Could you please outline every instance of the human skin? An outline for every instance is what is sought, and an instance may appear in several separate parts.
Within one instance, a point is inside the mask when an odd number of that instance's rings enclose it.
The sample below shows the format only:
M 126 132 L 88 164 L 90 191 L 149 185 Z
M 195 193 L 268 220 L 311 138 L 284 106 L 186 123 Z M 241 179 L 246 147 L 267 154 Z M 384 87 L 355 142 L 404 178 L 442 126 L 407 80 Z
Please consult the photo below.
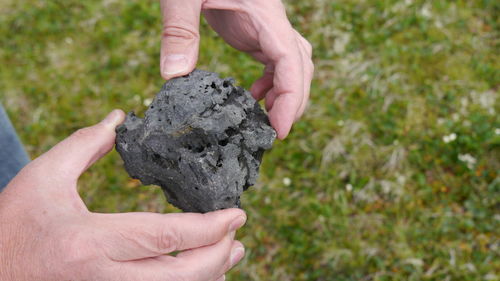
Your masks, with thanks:
M 245 223 L 246 215 L 241 209 L 229 209 L 205 214 L 183 213 L 168 214 L 146 213 L 118 213 L 114 214 L 94 213 L 88 210 L 77 192 L 77 182 L 80 175 L 89 167 L 113 148 L 115 137 L 115 127 L 124 120 L 124 113 L 116 109 L 97 125 L 79 130 L 27 165 L 8 185 L 0 195 L 0 280 L 128 280 L 201 281 L 224 280 L 224 274 L 244 256 L 243 244 L 234 240 L 235 231 Z M 167 254 L 175 251 L 181 251 L 175 257 Z
M 265 65 L 263 75 L 251 87 L 252 95 L 258 100 L 265 98 L 265 104 L 271 124 L 277 132 L 278 138 L 283 139 L 288 135 L 292 125 L 303 113 L 307 105 L 314 68 L 311 58 L 312 52 L 311 44 L 298 33 L 291 25 L 287 18 L 284 7 L 280 0 L 160 0 L 163 18 L 163 29 L 160 64 L 162 76 L 166 79 L 187 74 L 195 68 L 198 57 L 200 36 L 199 29 L 200 13 L 202 12 L 210 25 L 227 43 L 239 50 L 247 53 Z

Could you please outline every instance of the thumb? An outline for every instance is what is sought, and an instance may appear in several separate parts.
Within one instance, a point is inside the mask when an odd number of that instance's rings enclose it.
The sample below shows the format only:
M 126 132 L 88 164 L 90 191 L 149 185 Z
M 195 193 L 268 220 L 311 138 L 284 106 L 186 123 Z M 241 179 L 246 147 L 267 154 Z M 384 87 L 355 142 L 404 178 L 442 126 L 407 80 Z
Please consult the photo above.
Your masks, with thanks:
M 189 73 L 195 68 L 198 57 L 198 53 L 200 37 L 199 32 L 199 26 L 201 7 L 201 0 L 191 0 L 187 1 L 173 0 L 161 0 L 161 6 L 163 21 L 163 30 L 161 46 L 161 56 L 160 61 L 161 73 L 164 79 L 170 79 L 174 77 L 185 75 Z
M 35 160 L 30 165 L 31 172 L 36 173 L 41 173 L 41 175 L 57 175 L 57 180 L 67 180 L 76 181 L 78 178 L 86 169 L 112 149 L 115 141 L 115 127 L 123 121 L 125 114 L 120 110 L 114 110 L 103 120 L 99 123 L 93 126 L 80 129 Z

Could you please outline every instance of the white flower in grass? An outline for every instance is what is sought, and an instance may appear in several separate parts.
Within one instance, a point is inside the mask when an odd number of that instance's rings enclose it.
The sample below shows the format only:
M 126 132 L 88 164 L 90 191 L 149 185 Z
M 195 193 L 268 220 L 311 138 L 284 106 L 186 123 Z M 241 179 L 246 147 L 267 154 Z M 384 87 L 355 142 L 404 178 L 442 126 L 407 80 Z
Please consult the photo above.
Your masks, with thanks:
M 128 60 L 127 64 L 132 67 L 135 67 L 139 65 L 141 63 L 137 60 L 135 59 L 131 59 L 129 60 Z
M 444 26 L 442 22 L 440 20 L 436 20 L 434 24 L 435 24 L 435 25 L 438 29 L 442 29 Z
M 351 192 L 353 188 L 354 187 L 350 184 L 347 184 L 345 187 L 348 192 Z
M 404 260 L 403 259 L 403 263 L 413 265 L 415 267 L 422 267 L 424 264 L 423 260 L 418 258 L 408 258 Z
M 484 280 L 497 280 L 497 275 L 496 275 L 493 273 L 489 273 L 484 276 Z
M 469 169 L 473 169 L 473 168 L 477 161 L 473 156 L 467 153 L 468 154 L 460 154 L 458 155 L 458 159 L 466 164 Z
M 467 263 L 463 265 L 462 264 L 461 268 L 466 269 L 471 272 L 475 272 L 476 270 L 476 266 L 475 268 L 474 264 L 470 263 Z
M 443 140 L 445 143 L 449 143 L 456 140 L 457 136 L 455 133 L 451 133 L 453 134 L 443 136 Z
M 283 184 L 286 186 L 290 186 L 292 182 L 290 178 L 286 177 L 284 178 L 283 179 Z
M 397 177 L 397 181 L 400 185 L 404 185 L 406 181 L 406 177 L 402 175 L 398 175 Z
M 495 130 L 495 134 L 498 135 L 500 135 L 500 128 L 496 128 Z
M 421 13 L 422 17 L 427 18 L 431 18 L 433 16 L 431 10 L 430 11 L 430 7 L 427 3 L 426 5 L 424 5 L 420 11 L 420 15 Z
M 152 103 L 153 99 L 151 98 L 146 98 L 145 100 L 144 98 L 143 104 L 144 106 L 148 106 Z

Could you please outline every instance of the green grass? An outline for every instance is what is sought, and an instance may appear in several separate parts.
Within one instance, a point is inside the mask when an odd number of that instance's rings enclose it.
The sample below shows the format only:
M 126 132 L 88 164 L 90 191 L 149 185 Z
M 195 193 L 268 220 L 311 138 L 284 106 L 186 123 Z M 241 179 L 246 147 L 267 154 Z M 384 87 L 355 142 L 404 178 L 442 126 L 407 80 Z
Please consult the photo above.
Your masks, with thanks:
M 313 44 L 316 69 L 309 108 L 285 141 L 278 141 L 264 159 L 259 184 L 244 194 L 243 204 L 249 218 L 247 226 L 237 234 L 247 248 L 246 259 L 229 274 L 229 280 L 500 280 L 500 121 L 499 117 L 500 55 L 500 5 L 498 1 L 344 0 L 286 0 L 290 21 Z M 158 1 L 0 0 L 0 96 L 30 154 L 35 158 L 78 128 L 95 123 L 114 107 L 143 113 L 145 99 L 151 98 L 163 83 L 159 73 L 160 14 Z M 91 210 L 102 212 L 145 211 L 168 212 L 176 209 L 166 205 L 158 188 L 144 187 L 129 179 L 116 152 L 112 152 L 88 171 L 80 180 L 80 193 Z M 231 49 L 203 23 L 199 67 L 235 77 L 240 84 L 248 88 L 263 68 L 246 55 Z M 456 140 L 445 142 L 448 136 L 456 134 Z

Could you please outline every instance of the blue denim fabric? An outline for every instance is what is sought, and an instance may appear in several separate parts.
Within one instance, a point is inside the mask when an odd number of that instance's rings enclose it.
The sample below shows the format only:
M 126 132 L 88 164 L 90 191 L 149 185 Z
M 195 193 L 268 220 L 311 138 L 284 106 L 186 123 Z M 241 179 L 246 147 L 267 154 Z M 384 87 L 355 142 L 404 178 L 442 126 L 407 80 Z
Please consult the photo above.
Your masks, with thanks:
M 19 139 L 2 105 L 0 103 L 0 192 L 19 171 L 23 167 L 27 164 L 30 160 Z

